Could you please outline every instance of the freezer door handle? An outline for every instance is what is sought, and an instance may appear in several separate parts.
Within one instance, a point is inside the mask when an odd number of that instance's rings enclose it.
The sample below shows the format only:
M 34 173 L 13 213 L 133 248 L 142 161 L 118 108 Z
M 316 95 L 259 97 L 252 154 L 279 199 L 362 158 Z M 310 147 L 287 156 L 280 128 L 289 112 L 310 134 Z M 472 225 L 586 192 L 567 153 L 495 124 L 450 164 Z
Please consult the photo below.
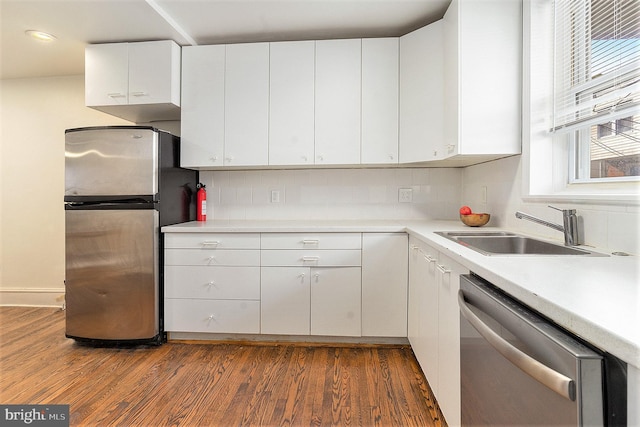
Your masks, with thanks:
M 478 317 L 470 310 L 469 305 L 465 299 L 463 291 L 459 289 L 458 294 L 458 304 L 462 315 L 484 338 L 487 342 L 508 360 L 521 370 L 526 373 L 539 382 L 560 395 L 571 401 L 575 401 L 576 397 L 575 381 L 545 365 L 513 346 L 490 328 Z

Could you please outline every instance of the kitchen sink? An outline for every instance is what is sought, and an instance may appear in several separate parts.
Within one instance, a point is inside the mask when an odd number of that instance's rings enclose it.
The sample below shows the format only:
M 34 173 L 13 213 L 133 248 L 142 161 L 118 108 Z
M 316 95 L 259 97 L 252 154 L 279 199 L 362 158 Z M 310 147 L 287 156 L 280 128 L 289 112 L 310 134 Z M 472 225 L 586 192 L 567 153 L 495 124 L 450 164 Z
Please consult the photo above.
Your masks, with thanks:
M 482 232 L 437 232 L 435 233 L 449 239 L 469 248 L 485 255 L 545 255 L 549 256 L 562 255 L 593 256 L 609 256 L 577 248 L 564 246 L 529 237 L 519 235 L 509 232 Z

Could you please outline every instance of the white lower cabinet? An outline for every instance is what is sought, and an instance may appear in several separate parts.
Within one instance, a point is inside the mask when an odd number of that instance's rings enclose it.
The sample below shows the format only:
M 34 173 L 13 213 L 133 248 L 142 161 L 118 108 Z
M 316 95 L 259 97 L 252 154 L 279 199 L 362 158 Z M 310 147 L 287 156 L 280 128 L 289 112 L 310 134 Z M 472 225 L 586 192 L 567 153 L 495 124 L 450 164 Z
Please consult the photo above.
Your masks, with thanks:
M 172 233 L 165 236 L 165 285 L 164 314 L 165 330 L 169 332 L 251 333 L 255 334 L 260 333 L 260 259 L 259 250 L 260 234 L 246 234 Z
M 407 337 L 407 329 L 408 237 L 406 233 L 363 233 L 362 238 L 362 336 L 383 337 Z
M 198 299 L 165 299 L 165 326 L 167 331 L 172 332 L 236 333 L 256 334 L 260 333 L 260 300 L 220 300 Z
M 310 269 L 306 267 L 261 267 L 261 274 L 261 332 L 265 334 L 292 335 L 310 335 L 310 292 Z
M 168 233 L 165 238 L 165 330 L 169 332 L 200 332 L 357 337 L 405 337 L 407 332 L 407 235 L 402 233 Z
M 262 238 L 261 261 L 261 270 L 262 334 L 318 335 L 337 336 L 361 336 L 361 235 L 357 233 L 302 234 L 298 233 L 265 233 Z
M 415 355 L 427 379 L 448 424 L 452 426 L 460 425 L 460 353 L 459 310 L 457 302 L 460 275 L 469 273 L 464 267 L 420 240 L 411 237 L 410 240 L 408 322 L 408 337 Z
M 352 336 L 361 336 L 360 267 L 262 267 L 262 291 L 261 295 L 262 311 L 262 334 L 301 335 Z
M 361 337 L 361 267 L 327 267 L 325 268 L 314 268 L 310 270 L 311 290 L 311 335 L 346 336 Z

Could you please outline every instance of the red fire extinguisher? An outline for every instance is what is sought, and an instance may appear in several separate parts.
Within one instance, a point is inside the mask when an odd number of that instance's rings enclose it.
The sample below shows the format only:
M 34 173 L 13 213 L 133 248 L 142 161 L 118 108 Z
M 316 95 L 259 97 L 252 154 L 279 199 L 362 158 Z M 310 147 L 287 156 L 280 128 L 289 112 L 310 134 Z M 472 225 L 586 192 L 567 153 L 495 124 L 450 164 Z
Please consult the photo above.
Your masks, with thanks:
M 197 186 L 198 191 L 197 192 L 197 208 L 196 217 L 197 221 L 206 221 L 206 192 L 205 185 L 200 182 Z

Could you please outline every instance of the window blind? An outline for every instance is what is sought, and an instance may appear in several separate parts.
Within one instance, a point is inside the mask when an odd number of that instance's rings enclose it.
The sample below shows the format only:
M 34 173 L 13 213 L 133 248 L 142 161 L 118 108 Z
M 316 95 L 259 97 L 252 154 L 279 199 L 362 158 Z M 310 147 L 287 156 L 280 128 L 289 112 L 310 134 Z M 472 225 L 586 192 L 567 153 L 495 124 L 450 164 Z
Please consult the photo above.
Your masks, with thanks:
M 556 68 L 554 72 L 554 106 L 552 131 L 568 131 L 636 114 L 640 109 L 640 0 L 554 0 L 554 51 Z

